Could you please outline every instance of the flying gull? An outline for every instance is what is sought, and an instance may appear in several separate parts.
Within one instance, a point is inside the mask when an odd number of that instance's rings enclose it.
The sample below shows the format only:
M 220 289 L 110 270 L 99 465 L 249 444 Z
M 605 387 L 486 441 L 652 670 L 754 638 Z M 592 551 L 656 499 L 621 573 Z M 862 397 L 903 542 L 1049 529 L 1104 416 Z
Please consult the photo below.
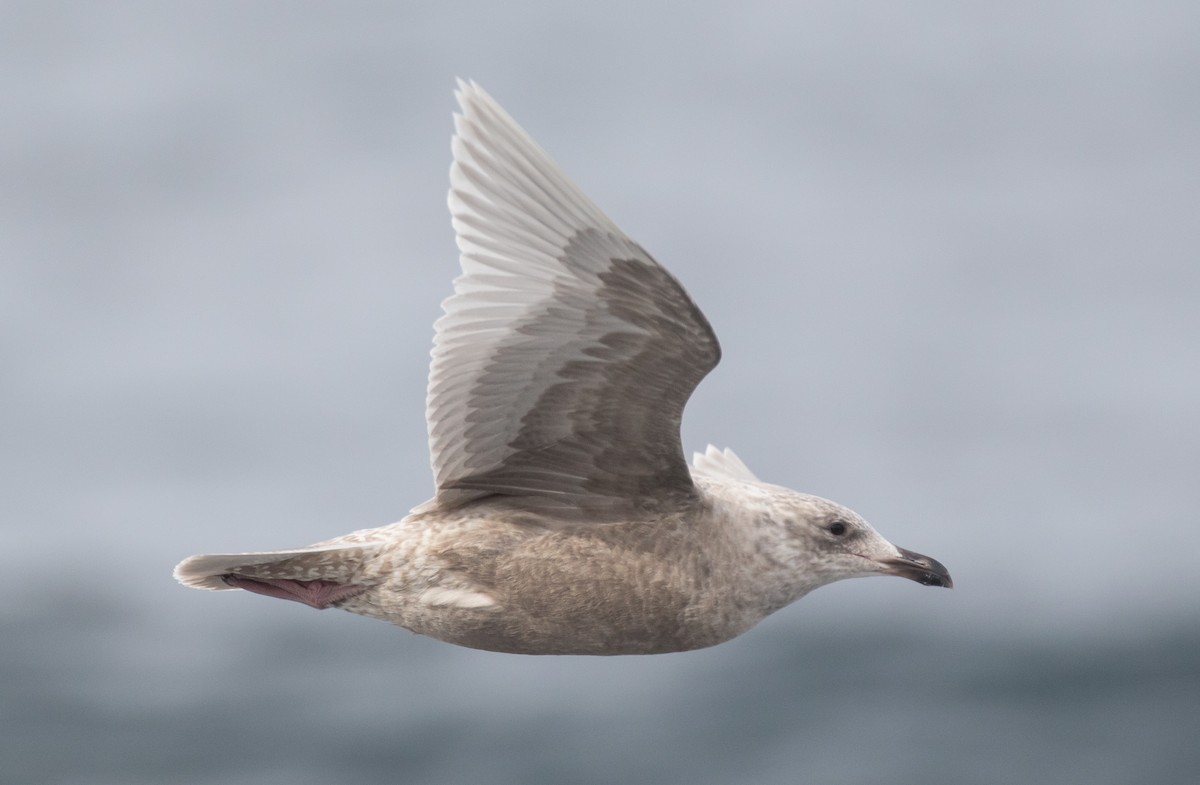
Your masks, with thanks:
M 426 411 L 436 495 L 396 524 L 358 531 L 297 550 L 191 556 L 176 567 L 174 576 L 186 586 L 214 590 L 236 589 L 377 618 L 450 643 L 494 651 L 535 654 L 647 654 L 697 649 L 730 639 L 820 586 L 853 576 L 896 575 L 930 586 L 951 586 L 950 574 L 939 561 L 892 545 L 856 513 L 834 502 L 761 481 L 730 451 L 710 446 L 688 466 L 681 447 L 680 424 L 686 400 L 721 357 L 715 332 L 676 279 L 602 213 L 495 101 L 474 82 L 459 82 L 449 201 L 462 269 L 435 329 Z

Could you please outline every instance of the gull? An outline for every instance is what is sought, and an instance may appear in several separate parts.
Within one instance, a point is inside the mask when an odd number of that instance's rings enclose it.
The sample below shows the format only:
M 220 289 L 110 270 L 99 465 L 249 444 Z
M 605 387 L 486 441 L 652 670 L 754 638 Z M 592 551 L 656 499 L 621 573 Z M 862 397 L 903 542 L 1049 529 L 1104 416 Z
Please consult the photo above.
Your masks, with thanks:
M 678 281 L 607 217 L 496 102 L 474 82 L 458 82 L 449 200 L 462 271 L 436 325 L 425 412 L 436 494 L 397 523 L 357 531 L 300 549 L 191 556 L 173 574 L 185 586 L 213 590 L 240 590 L 378 618 L 452 644 L 509 653 L 607 655 L 664 653 L 703 648 L 731 639 L 820 586 L 853 577 L 893 574 L 930 586 L 952 586 L 948 570 L 937 560 L 890 544 L 857 513 L 835 502 L 762 481 L 730 450 L 710 446 L 688 466 L 679 437 L 683 408 L 696 386 L 718 363 L 721 351 L 712 327 Z

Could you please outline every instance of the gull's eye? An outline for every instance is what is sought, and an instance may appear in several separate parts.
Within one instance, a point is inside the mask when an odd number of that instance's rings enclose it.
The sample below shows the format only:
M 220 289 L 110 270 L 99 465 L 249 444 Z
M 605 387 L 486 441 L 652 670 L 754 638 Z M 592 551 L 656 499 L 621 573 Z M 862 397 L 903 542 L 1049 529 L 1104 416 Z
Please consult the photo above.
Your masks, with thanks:
M 834 522 L 828 526 L 828 531 L 833 535 L 837 537 L 843 536 L 848 532 L 848 527 L 846 523 L 840 520 Z

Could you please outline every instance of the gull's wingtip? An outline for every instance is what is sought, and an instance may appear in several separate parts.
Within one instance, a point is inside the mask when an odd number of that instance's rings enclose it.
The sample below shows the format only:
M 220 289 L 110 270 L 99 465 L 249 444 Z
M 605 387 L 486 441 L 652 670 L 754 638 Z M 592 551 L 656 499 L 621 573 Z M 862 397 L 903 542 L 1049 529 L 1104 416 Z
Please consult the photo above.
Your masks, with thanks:
M 463 112 L 467 112 L 471 103 L 477 102 L 495 103 L 495 101 L 475 80 L 456 77 L 456 85 L 455 96 Z

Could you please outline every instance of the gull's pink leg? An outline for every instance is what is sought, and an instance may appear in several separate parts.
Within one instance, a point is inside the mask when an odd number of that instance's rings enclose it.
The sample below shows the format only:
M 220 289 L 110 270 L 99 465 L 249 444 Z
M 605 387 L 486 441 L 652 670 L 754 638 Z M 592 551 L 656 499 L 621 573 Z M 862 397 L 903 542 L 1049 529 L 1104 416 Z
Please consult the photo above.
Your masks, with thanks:
M 267 596 L 300 602 L 316 609 L 325 609 L 341 601 L 357 595 L 367 590 L 367 586 L 342 584 L 319 580 L 308 581 L 283 579 L 250 578 L 227 573 L 222 579 L 227 585 Z

